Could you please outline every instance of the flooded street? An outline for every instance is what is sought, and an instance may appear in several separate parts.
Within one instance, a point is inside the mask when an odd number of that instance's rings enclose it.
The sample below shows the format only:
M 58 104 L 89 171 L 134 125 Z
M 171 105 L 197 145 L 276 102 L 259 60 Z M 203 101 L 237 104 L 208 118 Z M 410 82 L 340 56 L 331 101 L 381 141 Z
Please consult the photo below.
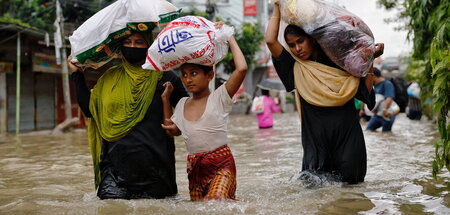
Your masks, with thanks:
M 241 214 L 428 214 L 450 214 L 450 189 L 443 183 L 450 180 L 450 173 L 441 174 L 439 180 L 434 180 L 431 176 L 431 164 L 434 154 L 434 142 L 438 136 L 437 127 L 429 121 L 411 121 L 402 114 L 398 116 L 391 133 L 365 132 L 368 161 L 367 175 L 364 183 L 356 185 L 329 184 L 321 188 L 309 189 L 295 179 L 301 167 L 302 153 L 299 119 L 295 112 L 275 115 L 275 125 L 274 129 L 258 130 L 255 115 L 231 115 L 229 129 L 230 146 L 235 156 L 237 168 L 237 197 L 240 201 L 225 201 L 193 202 L 189 201 L 188 185 L 186 169 L 186 150 L 181 138 L 176 138 L 177 180 L 179 192 L 177 196 L 161 200 L 144 199 L 140 200 L 99 200 L 95 195 L 91 157 L 88 145 L 86 132 L 77 132 L 59 135 L 6 136 L 0 138 L 0 214 Z M 367 123 L 362 123 L 363 128 Z

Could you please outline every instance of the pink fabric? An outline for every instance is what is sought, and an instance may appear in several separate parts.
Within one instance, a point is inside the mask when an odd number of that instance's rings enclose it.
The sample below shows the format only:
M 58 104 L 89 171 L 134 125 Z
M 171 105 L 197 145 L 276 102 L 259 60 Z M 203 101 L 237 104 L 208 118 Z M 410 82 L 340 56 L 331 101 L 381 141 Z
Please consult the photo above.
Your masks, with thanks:
M 265 95 L 264 96 L 264 112 L 259 114 L 257 114 L 258 124 L 259 127 L 262 128 L 272 127 L 273 125 L 273 118 L 272 114 L 280 111 L 280 107 L 277 105 L 275 103 L 273 99 Z

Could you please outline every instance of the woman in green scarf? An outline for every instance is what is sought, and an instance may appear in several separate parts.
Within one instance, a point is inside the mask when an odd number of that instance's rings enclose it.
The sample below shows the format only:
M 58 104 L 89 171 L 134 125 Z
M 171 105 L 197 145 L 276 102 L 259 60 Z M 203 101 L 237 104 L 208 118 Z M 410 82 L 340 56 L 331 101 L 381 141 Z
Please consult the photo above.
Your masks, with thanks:
M 97 194 L 102 199 L 118 198 L 123 199 L 148 198 L 162 198 L 178 193 L 175 178 L 174 140 L 167 136 L 161 125 L 163 121 L 163 108 L 161 95 L 164 90 L 163 84 L 170 81 L 175 89 L 170 98 L 172 104 L 176 104 L 180 98 L 188 96 L 178 76 L 171 72 L 162 72 L 145 70 L 140 67 L 144 63 L 148 47 L 152 41 L 150 33 L 132 32 L 130 36 L 122 41 L 121 53 L 123 57 L 120 65 L 109 68 L 99 79 L 93 89 L 89 90 L 86 84 L 84 76 L 80 69 L 70 62 L 71 56 L 68 60 L 69 66 L 75 86 L 79 105 L 87 118 L 89 142 L 93 159 Z

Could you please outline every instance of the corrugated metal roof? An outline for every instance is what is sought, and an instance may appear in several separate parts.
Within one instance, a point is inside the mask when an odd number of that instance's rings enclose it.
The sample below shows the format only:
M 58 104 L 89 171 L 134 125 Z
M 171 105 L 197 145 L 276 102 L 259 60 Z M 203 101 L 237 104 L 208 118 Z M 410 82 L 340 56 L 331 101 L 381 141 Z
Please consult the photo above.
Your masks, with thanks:
M 39 37 L 45 37 L 46 31 L 39 29 L 38 29 L 31 27 L 20 25 L 16 23 L 12 23 L 1 21 L 0 22 L 0 29 L 3 31 L 7 30 L 11 31 L 18 32 L 22 33 Z

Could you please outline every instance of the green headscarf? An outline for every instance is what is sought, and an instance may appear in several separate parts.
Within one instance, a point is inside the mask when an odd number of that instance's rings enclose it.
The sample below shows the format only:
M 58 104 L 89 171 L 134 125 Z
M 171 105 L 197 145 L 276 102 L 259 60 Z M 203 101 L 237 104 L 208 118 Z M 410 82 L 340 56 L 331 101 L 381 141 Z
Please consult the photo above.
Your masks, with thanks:
M 152 101 L 158 81 L 162 78 L 163 72 L 147 70 L 142 69 L 140 66 L 135 66 L 124 60 L 122 65 L 111 68 L 102 75 L 93 89 L 91 93 L 89 108 L 93 118 L 88 118 L 88 133 L 89 143 L 93 160 L 95 176 L 95 187 L 97 188 L 101 180 L 99 165 L 103 139 L 109 142 L 115 142 L 127 135 L 132 130 L 135 125 L 143 119 Z

